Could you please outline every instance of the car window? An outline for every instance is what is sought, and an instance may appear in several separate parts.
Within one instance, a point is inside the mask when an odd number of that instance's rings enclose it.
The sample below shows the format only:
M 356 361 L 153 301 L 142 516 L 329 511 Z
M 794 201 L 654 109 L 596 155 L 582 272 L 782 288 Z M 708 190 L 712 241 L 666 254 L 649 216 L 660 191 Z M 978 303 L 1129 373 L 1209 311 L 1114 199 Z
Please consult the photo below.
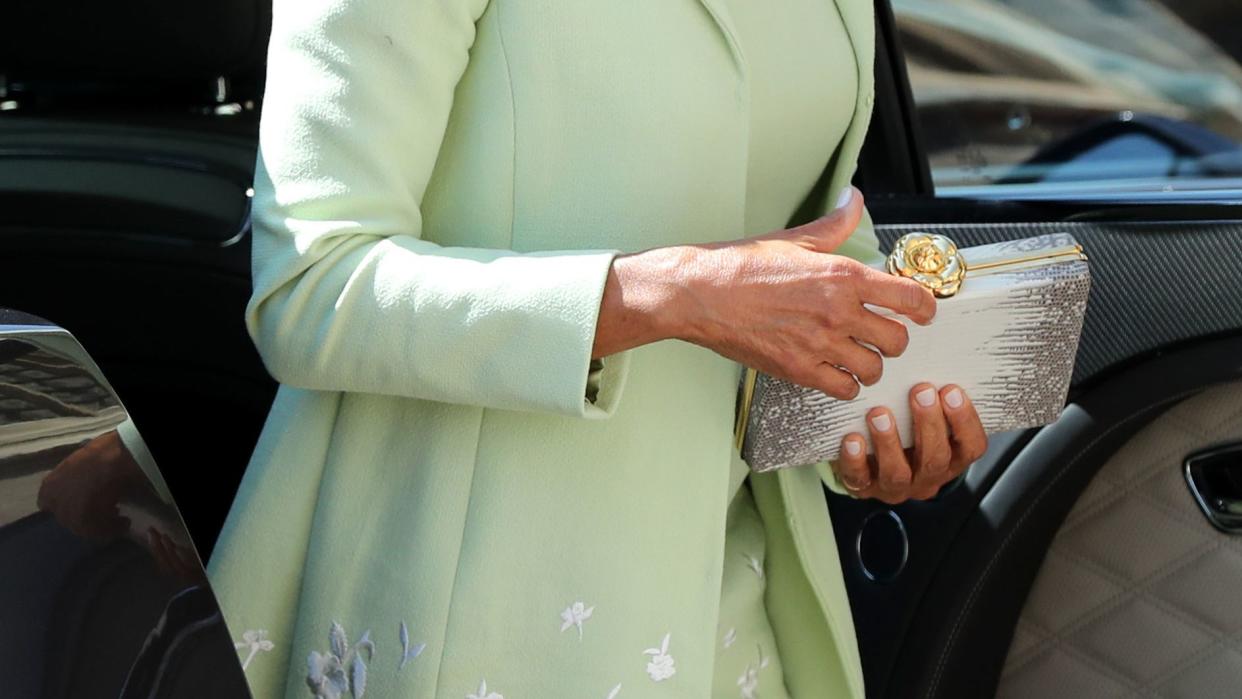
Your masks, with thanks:
M 1071 187 L 1075 192 L 1185 188 L 1242 188 L 1242 31 L 1242 3 L 1235 0 L 892 0 L 933 182 L 938 194 L 977 194 L 1002 189 L 1053 192 Z

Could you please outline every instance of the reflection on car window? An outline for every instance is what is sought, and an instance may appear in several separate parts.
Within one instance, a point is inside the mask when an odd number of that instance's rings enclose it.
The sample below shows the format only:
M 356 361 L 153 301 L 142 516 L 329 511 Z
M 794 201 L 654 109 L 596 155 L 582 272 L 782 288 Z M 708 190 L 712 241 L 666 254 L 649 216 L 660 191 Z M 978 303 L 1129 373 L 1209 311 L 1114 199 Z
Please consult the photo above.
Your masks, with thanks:
M 936 191 L 952 195 L 1006 184 L 1055 188 L 1070 183 L 1110 188 L 1242 186 L 1242 31 L 1242 3 L 1235 0 L 892 0 Z

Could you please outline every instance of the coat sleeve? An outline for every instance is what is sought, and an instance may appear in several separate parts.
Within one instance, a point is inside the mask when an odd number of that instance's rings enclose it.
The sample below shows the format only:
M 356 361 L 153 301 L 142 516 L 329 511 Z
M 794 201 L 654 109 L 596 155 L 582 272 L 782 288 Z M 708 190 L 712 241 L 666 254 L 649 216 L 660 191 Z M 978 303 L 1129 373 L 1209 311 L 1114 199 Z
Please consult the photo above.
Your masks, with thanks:
M 580 417 L 607 418 L 616 403 L 628 364 L 628 352 L 592 362 L 591 353 L 604 284 L 617 249 L 519 253 L 508 250 L 440 246 L 424 239 L 421 203 L 444 136 L 456 86 L 464 72 L 485 0 L 276 0 L 254 183 L 252 265 L 254 290 L 246 309 L 246 326 L 270 373 L 283 384 L 310 389 L 388 394 L 493 408 L 540 411 Z

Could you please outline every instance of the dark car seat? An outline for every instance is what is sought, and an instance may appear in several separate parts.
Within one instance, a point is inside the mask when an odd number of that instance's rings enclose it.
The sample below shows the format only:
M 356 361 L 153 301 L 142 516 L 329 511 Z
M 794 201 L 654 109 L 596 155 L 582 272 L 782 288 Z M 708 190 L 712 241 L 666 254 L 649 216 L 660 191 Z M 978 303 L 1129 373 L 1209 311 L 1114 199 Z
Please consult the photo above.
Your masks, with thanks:
M 244 329 L 242 312 L 249 293 L 248 191 L 253 173 L 264 62 L 271 17 L 270 3 L 247 0 L 166 3 L 150 0 L 104 3 L 64 0 L 11 0 L 4 9 L 5 39 L 0 45 L 0 305 L 43 316 L 74 333 L 99 363 L 150 445 L 204 558 L 209 554 L 275 390 Z

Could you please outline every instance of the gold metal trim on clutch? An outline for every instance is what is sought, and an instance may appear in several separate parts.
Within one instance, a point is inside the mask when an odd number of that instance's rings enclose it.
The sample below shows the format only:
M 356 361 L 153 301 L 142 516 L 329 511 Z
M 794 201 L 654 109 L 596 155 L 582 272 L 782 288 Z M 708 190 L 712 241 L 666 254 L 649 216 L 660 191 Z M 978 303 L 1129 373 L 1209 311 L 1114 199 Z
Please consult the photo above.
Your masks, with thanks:
M 743 382 L 741 400 L 735 426 L 735 443 L 740 452 L 744 443 L 754 391 L 756 386 L 758 373 L 755 369 L 747 367 Z
M 980 276 L 1001 271 L 1007 267 L 1060 258 L 1072 258 L 1086 261 L 1087 257 L 1081 245 L 1077 244 L 1038 251 L 1026 256 L 1009 258 L 969 265 L 954 241 L 945 236 L 923 232 L 912 232 L 899 238 L 886 261 L 886 270 L 890 273 L 913 279 L 931 290 L 939 298 L 948 298 L 957 294 L 968 274 Z M 735 428 L 735 443 L 740 452 L 743 447 L 758 375 L 757 369 L 746 367 Z

